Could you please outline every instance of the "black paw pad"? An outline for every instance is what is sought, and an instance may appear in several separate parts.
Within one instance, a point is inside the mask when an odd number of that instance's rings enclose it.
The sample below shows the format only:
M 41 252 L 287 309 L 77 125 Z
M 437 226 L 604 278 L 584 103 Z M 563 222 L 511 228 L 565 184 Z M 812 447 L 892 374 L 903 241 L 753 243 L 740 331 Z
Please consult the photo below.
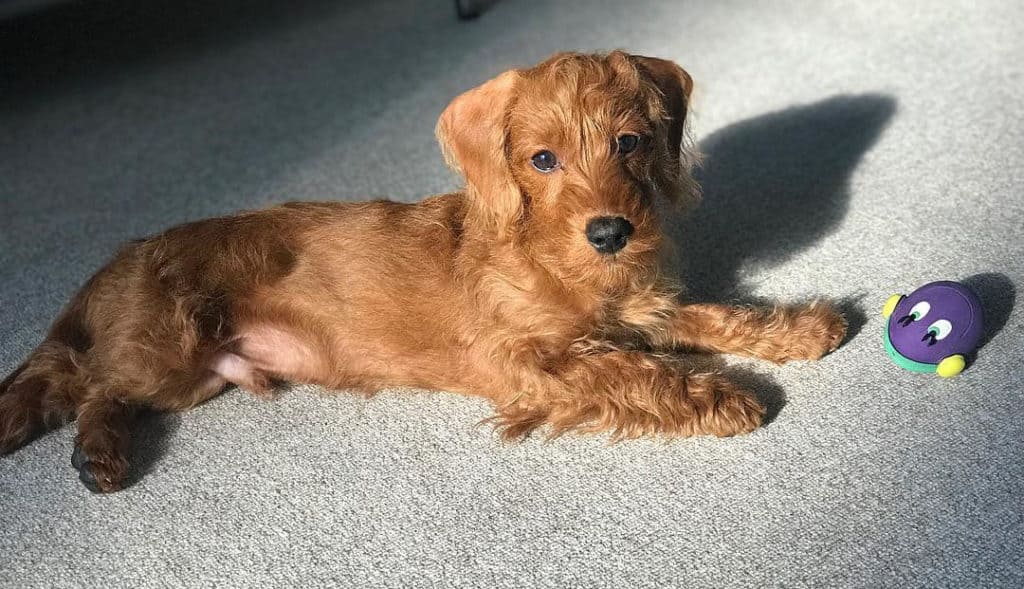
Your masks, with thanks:
M 71 463 L 73 467 L 77 470 L 81 470 L 82 466 L 87 462 L 87 458 L 84 453 L 81 446 L 79 444 L 75 444 L 74 450 L 71 459 Z
M 86 461 L 81 466 L 79 470 L 79 478 L 83 485 L 89 490 L 94 493 L 101 493 L 103 492 L 98 483 L 90 462 Z

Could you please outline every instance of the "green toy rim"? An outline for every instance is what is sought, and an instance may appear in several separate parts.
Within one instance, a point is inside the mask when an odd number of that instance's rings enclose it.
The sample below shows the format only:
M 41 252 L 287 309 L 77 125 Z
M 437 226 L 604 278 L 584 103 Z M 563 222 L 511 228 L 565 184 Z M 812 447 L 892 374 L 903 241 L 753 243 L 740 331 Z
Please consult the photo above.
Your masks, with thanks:
M 884 335 L 884 341 L 886 350 L 891 359 L 899 366 L 909 371 L 925 373 L 934 373 L 937 369 L 937 365 L 918 362 L 905 357 L 896 350 L 891 343 L 889 329 L 889 321 L 886 321 Z

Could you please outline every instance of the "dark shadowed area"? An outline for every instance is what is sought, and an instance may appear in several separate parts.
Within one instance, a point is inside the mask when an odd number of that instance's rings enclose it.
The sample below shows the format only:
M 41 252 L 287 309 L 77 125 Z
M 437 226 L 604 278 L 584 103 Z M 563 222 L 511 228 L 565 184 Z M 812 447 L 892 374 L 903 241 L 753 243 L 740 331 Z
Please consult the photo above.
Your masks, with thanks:
M 686 251 L 683 272 L 693 296 L 715 300 L 748 296 L 742 280 L 744 264 L 782 264 L 792 255 L 815 244 L 824 236 L 835 230 L 850 206 L 850 178 L 863 154 L 873 146 L 896 111 L 896 100 L 890 96 L 871 94 L 835 97 L 744 120 L 714 132 L 699 143 L 706 160 L 697 174 L 705 191 L 700 207 L 674 233 L 682 251 Z
M 641 440 L 610 444 L 602 437 L 570 436 L 505 445 L 480 421 L 492 415 L 486 403 L 442 392 L 390 390 L 372 397 L 294 386 L 270 403 L 234 389 L 183 415 L 140 415 L 133 446 L 133 485 L 111 497 L 89 495 L 70 468 L 75 425 L 59 429 L 0 459 L 0 587 L 572 587 L 1024 587 L 1024 316 L 1015 295 L 1024 277 L 1024 114 L 1021 110 L 1024 3 L 1001 1 L 728 2 L 652 0 L 492 0 L 477 20 L 459 21 L 452 0 L 58 1 L 0 0 L 0 378 L 20 364 L 71 294 L 125 241 L 185 221 L 288 200 L 356 200 L 385 195 L 406 202 L 455 187 L 432 137 L 436 118 L 451 98 L 512 66 L 533 64 L 556 50 L 624 50 L 676 60 L 696 79 L 695 133 L 705 159 L 703 204 L 688 219 L 669 222 L 695 299 L 758 302 L 824 297 L 835 300 L 851 324 L 846 344 L 820 362 L 781 366 L 719 358 L 695 360 L 747 383 L 769 407 L 770 425 L 750 435 L 727 439 Z M 985 343 L 966 372 L 950 380 L 901 370 L 884 353 L 880 309 L 889 294 L 940 279 L 961 279 L 979 294 L 987 317 Z

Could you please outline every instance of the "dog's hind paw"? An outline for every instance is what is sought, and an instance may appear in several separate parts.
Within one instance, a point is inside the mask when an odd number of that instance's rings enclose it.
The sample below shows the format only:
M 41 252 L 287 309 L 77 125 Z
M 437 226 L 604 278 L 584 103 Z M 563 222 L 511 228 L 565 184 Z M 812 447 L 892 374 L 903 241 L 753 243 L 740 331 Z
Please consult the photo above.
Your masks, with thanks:
M 127 463 L 123 458 L 113 457 L 92 459 L 85 453 L 80 444 L 76 444 L 71 459 L 72 466 L 78 471 L 81 483 L 90 491 L 94 493 L 108 493 L 117 491 L 123 488 L 123 482 L 127 467 Z

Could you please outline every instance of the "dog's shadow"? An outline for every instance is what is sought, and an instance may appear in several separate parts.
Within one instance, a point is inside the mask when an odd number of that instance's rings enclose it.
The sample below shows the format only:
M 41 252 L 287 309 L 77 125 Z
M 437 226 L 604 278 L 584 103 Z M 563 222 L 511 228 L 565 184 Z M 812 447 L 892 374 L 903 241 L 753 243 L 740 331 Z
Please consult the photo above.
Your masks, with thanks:
M 836 228 L 848 210 L 850 177 L 864 153 L 874 144 L 896 111 L 896 100 L 885 95 L 869 94 L 853 96 L 838 96 L 816 103 L 774 112 L 725 127 L 701 141 L 700 146 L 706 157 L 697 175 L 705 193 L 701 205 L 692 212 L 670 220 L 666 231 L 676 245 L 680 270 L 690 299 L 764 304 L 742 280 L 744 268 L 753 264 L 779 264 L 801 250 L 809 247 Z M 770 423 L 786 403 L 784 392 L 770 376 L 744 368 L 728 366 L 712 358 L 697 359 L 709 369 L 721 371 L 754 392 L 767 409 L 765 423 Z M 847 339 L 855 337 L 867 320 L 860 297 L 847 295 L 836 302 L 849 324 Z M 819 293 L 825 297 L 836 293 Z
M 125 487 L 130 487 L 137 483 L 153 470 L 166 453 L 170 440 L 180 424 L 181 414 L 161 412 L 153 410 L 142 410 L 136 416 L 133 422 L 131 448 L 129 459 L 129 471 L 126 478 Z
M 836 228 L 848 209 L 850 176 L 865 152 L 874 144 L 896 111 L 896 102 L 892 97 L 876 94 L 837 96 L 817 103 L 790 108 L 736 123 L 715 132 L 699 143 L 705 155 L 704 166 L 696 173 L 705 193 L 701 203 L 693 213 L 671 221 L 666 231 L 679 248 L 680 272 L 692 298 L 701 300 L 749 300 L 751 293 L 741 278 L 744 267 L 751 264 L 777 264 L 811 245 Z

